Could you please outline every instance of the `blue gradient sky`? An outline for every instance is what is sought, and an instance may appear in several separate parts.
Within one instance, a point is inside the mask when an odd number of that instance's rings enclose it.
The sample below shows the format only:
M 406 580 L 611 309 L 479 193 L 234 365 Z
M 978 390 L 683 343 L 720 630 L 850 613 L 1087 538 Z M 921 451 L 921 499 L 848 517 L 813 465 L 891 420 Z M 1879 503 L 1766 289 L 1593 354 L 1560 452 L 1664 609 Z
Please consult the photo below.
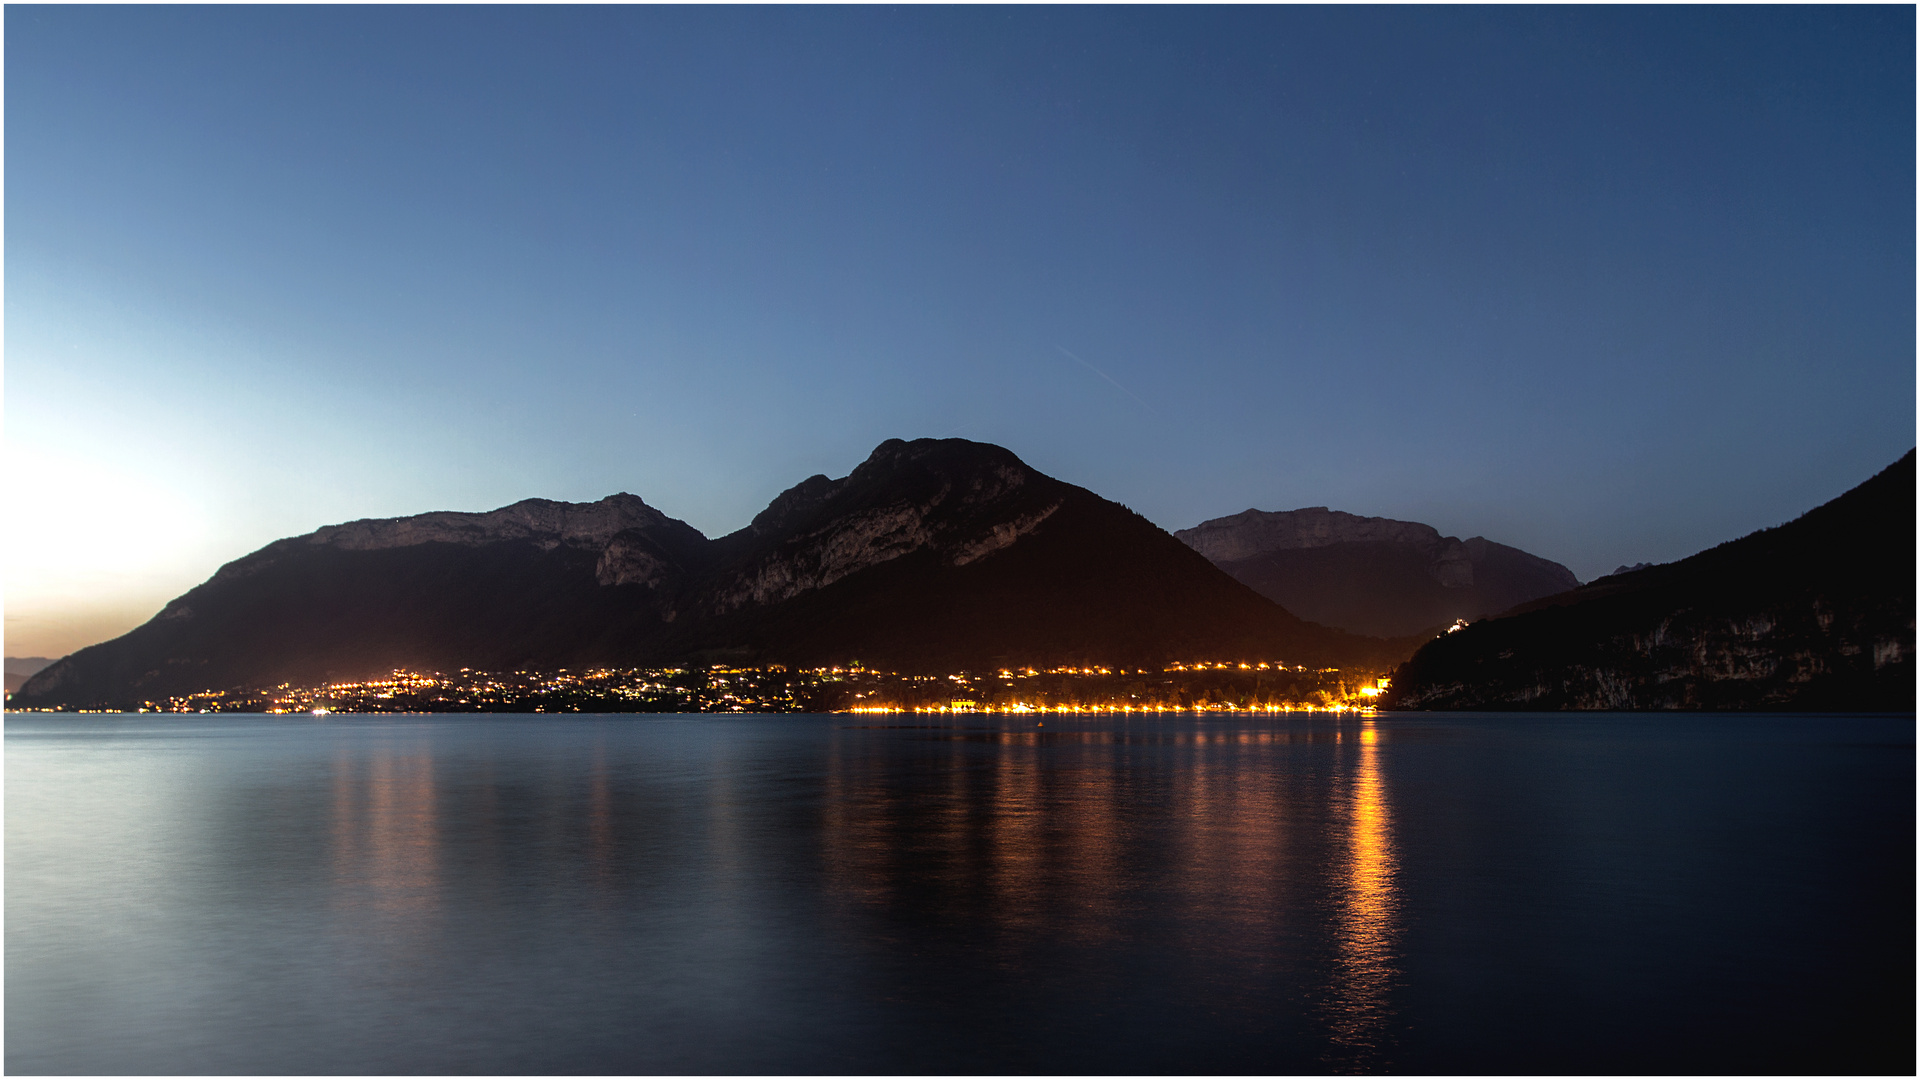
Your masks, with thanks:
M 843 475 L 883 438 L 957 435 L 1006 445 L 1039 469 L 1126 503 L 1168 529 L 1243 510 L 1325 505 L 1513 543 L 1593 577 L 1623 562 L 1664 561 L 1791 517 L 1864 479 L 1915 443 L 1915 13 L 1910 7 L 1711 9 L 7 8 L 5 15 L 7 653 L 59 653 L 129 628 L 226 561 L 271 540 L 339 520 L 631 491 L 714 536 L 741 526 L 778 491 L 814 472 Z

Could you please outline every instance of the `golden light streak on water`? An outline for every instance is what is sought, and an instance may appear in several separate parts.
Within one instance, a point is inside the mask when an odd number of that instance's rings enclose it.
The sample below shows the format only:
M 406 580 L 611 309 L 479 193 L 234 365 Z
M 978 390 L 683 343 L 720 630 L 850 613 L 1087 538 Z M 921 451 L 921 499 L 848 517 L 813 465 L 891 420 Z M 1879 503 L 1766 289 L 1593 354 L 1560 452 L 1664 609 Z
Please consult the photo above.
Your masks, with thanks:
M 1371 1071 L 1388 1065 L 1387 1029 L 1394 1015 L 1391 996 L 1398 975 L 1399 899 L 1395 876 L 1397 863 L 1384 784 L 1378 758 L 1379 731 L 1373 721 L 1364 722 L 1358 736 L 1358 756 L 1345 808 L 1346 855 L 1339 883 L 1344 894 L 1335 934 L 1337 952 L 1327 1014 L 1332 1041 L 1342 1050 L 1330 1064 L 1340 1071 Z

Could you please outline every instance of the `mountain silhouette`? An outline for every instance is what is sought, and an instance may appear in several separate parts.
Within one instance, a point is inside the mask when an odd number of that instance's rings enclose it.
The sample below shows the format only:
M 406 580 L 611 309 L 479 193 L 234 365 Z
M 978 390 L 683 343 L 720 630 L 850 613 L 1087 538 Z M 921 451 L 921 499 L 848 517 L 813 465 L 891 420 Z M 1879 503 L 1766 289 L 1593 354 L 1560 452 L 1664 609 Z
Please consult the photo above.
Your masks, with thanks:
M 1349 631 L 1378 636 L 1430 635 L 1460 619 L 1473 620 L 1579 586 L 1577 578 L 1565 566 L 1477 536 L 1462 542 L 1425 524 L 1357 515 L 1317 507 L 1281 512 L 1248 511 L 1175 532 L 1176 536 L 1238 580 L 1302 618 Z
M 1433 639 L 1396 672 L 1385 705 L 1403 709 L 1746 709 L 1912 711 L 1915 703 L 1915 455 L 1911 452 L 1860 486 L 1784 525 L 1760 531 L 1670 564 L 1628 570 Z
M 1175 660 L 1261 660 L 1318 666 L 1391 666 L 1415 644 L 1366 638 L 1304 621 L 1223 573 L 1174 537 L 1118 504 L 1037 472 L 1002 447 L 953 439 L 885 442 L 845 478 L 810 477 L 779 496 L 744 529 L 714 540 L 625 493 L 583 505 L 532 499 L 484 514 L 445 512 L 342 524 L 278 541 L 227 565 L 132 632 L 67 657 L 33 677 L 11 699 L 18 706 L 123 707 L 201 690 L 347 679 L 403 668 L 517 670 L 708 663 L 818 665 L 851 663 L 929 673 L 1023 665 L 1156 665 Z

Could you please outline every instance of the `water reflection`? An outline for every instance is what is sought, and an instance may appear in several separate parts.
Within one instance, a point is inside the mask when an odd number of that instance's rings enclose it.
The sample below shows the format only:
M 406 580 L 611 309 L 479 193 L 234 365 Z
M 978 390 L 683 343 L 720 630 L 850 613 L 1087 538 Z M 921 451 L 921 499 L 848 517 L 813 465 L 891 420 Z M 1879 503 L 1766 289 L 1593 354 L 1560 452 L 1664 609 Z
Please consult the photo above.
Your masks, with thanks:
M 1062 949 L 1148 943 L 1179 956 L 1184 978 L 1200 978 L 1209 989 L 1208 1009 L 1254 1030 L 1297 1029 L 1338 1067 L 1382 1066 L 1393 1014 L 1398 910 L 1391 822 L 1375 726 L 1248 720 L 1173 723 L 1106 721 L 1099 730 L 1026 730 L 904 725 L 884 733 L 852 727 L 836 736 L 827 762 L 821 838 L 826 889 L 852 934 L 879 920 L 965 927 L 975 950 L 1015 970 L 1060 963 Z M 911 740 L 926 748 L 917 760 L 902 752 Z
M 770 798 L 760 763 L 723 737 L 657 775 L 600 728 L 563 756 L 539 757 L 502 776 L 494 759 L 436 761 L 430 744 L 382 740 L 341 745 L 331 760 L 328 840 L 332 909 L 382 941 L 392 963 L 404 965 L 446 931 L 448 901 L 532 879 L 542 884 L 525 902 L 567 906 L 583 931 L 613 934 L 639 911 L 698 910 L 685 931 L 709 954 L 754 952 L 764 883 L 779 864 L 815 858 L 814 888 L 842 942 L 878 953 L 883 966 L 932 947 L 969 979 L 1068 969 L 1148 994 L 1160 979 L 1205 988 L 1206 1010 L 1239 1037 L 1294 1045 L 1329 1069 L 1376 1069 L 1390 1066 L 1399 926 L 1396 855 L 1378 731 L 1374 723 L 1179 719 L 1030 728 L 926 725 L 834 728 L 816 780 L 778 827 L 756 810 Z M 910 998 L 935 993 L 919 983 L 885 992 Z M 1151 955 L 1151 971 L 1127 967 Z
M 335 906 L 365 907 L 388 916 L 418 916 L 439 903 L 440 830 L 433 758 L 423 747 L 410 752 L 363 754 L 342 747 L 333 760 L 330 832 Z
M 1098 718 L 860 728 L 844 717 L 326 719 L 9 718 L 6 734 L 6 1069 L 21 1074 L 1253 1073 L 1810 1072 L 1912 1073 L 1913 719 L 1520 716 L 1512 718 Z
M 1379 758 L 1377 726 L 1369 720 L 1358 734 L 1358 760 L 1348 779 L 1349 791 L 1345 802 L 1347 851 L 1342 867 L 1342 904 L 1335 934 L 1338 952 L 1327 1012 L 1332 1040 L 1337 1049 L 1328 1063 L 1362 1072 L 1387 1065 L 1392 1007 L 1391 994 L 1396 976 L 1399 900 L 1394 879 L 1396 860 Z

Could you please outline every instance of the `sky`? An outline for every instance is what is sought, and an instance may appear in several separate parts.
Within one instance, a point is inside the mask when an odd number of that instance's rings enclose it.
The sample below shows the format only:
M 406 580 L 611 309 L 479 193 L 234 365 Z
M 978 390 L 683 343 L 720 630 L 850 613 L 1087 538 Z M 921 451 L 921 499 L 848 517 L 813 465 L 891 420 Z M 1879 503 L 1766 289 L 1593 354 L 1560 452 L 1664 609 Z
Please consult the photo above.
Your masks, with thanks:
M 1910 7 L 1189 8 L 7 7 L 4 15 L 5 651 L 51 657 L 128 630 L 227 562 L 276 539 L 344 520 L 631 492 L 713 537 L 741 527 L 778 492 L 812 474 L 845 475 L 883 439 L 955 436 L 1002 444 L 1042 471 L 1125 504 L 1169 530 L 1244 510 L 1326 506 L 1514 544 L 1592 579 L 1623 563 L 1668 561 L 1792 517 L 1862 481 L 1915 445 L 1915 11 Z

